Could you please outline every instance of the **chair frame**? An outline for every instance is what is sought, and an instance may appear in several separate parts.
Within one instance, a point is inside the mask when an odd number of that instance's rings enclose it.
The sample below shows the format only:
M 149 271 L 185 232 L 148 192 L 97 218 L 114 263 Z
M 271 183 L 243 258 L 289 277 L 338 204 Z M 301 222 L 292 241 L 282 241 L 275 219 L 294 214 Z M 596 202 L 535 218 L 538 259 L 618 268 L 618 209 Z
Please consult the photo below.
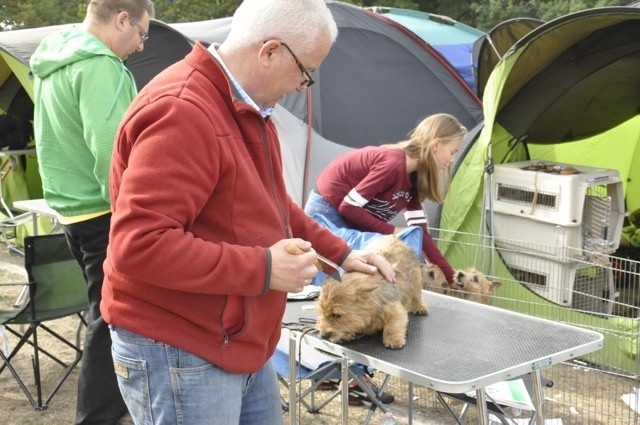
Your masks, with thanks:
M 0 350 L 0 374 L 6 369 L 10 371 L 19 386 L 30 402 L 34 409 L 41 410 L 46 409 L 51 400 L 69 376 L 82 357 L 81 337 L 82 331 L 86 326 L 84 314 L 89 307 L 88 303 L 81 309 L 75 305 L 69 307 L 76 311 L 71 312 L 67 311 L 58 313 L 43 313 L 40 309 L 38 294 L 39 285 L 47 285 L 52 292 L 52 297 L 56 296 L 56 287 L 50 283 L 36 280 L 32 272 L 34 266 L 38 265 L 35 252 L 38 241 L 47 238 L 60 238 L 55 243 L 69 252 L 57 252 L 55 260 L 50 264 L 57 264 L 61 261 L 71 261 L 77 265 L 66 243 L 66 238 L 62 233 L 53 235 L 31 236 L 25 237 L 25 267 L 28 277 L 28 283 L 0 283 L 0 286 L 21 286 L 28 288 L 29 297 L 27 302 L 20 308 L 13 310 L 0 310 L 4 321 L 2 324 L 7 331 L 18 338 L 18 342 L 8 355 Z M 32 392 L 11 362 L 25 345 L 30 345 L 33 349 L 32 364 L 35 392 Z M 41 354 L 56 362 L 64 368 L 62 375 L 55 382 L 47 396 L 43 397 L 40 366 Z M 43 348 L 39 343 L 39 329 L 73 350 L 74 358 L 67 363 L 50 351 Z M 74 315 L 78 317 L 78 324 L 75 335 L 75 343 L 68 340 L 50 327 L 43 323 L 45 322 Z M 81 270 L 78 264 L 77 274 L 74 270 L 72 285 L 86 293 L 86 284 Z M 26 330 L 22 331 L 17 328 L 27 325 Z
M 276 355 L 288 357 L 289 368 L 295 367 L 296 375 L 296 382 L 290 382 L 289 371 L 279 371 L 274 362 L 279 382 L 290 391 L 294 391 L 296 404 L 300 406 L 304 406 L 309 413 L 319 413 L 321 409 L 335 399 L 339 395 L 343 394 L 341 386 L 329 394 L 322 402 L 316 404 L 315 392 L 322 383 L 333 379 L 342 379 L 342 359 L 326 354 L 334 358 L 319 366 L 315 369 L 311 369 L 301 364 L 302 362 L 301 355 L 302 351 L 300 345 L 294 349 L 297 354 L 297 359 L 293 360 L 287 352 L 276 352 Z M 379 393 L 382 393 L 388 382 L 390 375 L 386 376 L 382 385 L 378 388 L 378 392 L 374 391 L 369 382 L 362 376 L 368 373 L 355 362 L 349 362 L 347 387 L 352 383 L 356 383 L 365 393 L 371 401 L 368 414 L 362 425 L 368 425 L 376 409 L 380 409 L 384 413 L 389 409 L 379 399 Z M 288 401 L 282 399 L 282 409 L 292 414 Z M 300 385 L 305 379 L 311 382 L 310 386 L 302 390 Z M 290 349 L 292 344 L 296 345 L 296 341 L 289 340 Z M 302 338 L 297 338 L 297 343 L 302 344 Z M 302 334 L 312 330 L 307 328 Z

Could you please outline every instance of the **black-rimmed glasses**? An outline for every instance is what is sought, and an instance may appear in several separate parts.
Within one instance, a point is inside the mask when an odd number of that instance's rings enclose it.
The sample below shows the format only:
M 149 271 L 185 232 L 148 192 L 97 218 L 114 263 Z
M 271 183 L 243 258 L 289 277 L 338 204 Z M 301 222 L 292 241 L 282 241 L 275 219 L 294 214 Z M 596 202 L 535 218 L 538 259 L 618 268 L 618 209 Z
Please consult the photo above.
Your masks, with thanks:
M 149 33 L 145 31 L 144 30 L 136 19 L 129 17 L 130 23 L 131 25 L 136 27 L 138 29 L 141 40 L 142 43 L 146 42 L 149 38 Z
M 303 75 L 305 79 L 301 84 L 301 88 L 305 88 L 309 87 L 315 83 L 315 81 L 312 77 L 308 70 L 304 67 L 297 57 L 286 43 L 280 42 L 289 52 L 295 61 L 299 69 Z

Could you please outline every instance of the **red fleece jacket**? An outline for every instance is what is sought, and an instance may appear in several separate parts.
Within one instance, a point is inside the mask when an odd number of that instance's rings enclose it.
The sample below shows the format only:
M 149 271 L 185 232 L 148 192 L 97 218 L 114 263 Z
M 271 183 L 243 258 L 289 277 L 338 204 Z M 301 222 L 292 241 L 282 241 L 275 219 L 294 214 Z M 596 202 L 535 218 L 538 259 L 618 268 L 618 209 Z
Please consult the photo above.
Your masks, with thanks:
M 119 128 L 113 155 L 110 182 L 113 215 L 105 271 L 101 309 L 104 318 L 111 324 L 189 351 L 230 372 L 247 373 L 259 370 L 272 354 L 279 338 L 286 293 L 269 290 L 270 262 L 268 247 L 280 240 L 292 236 L 311 241 L 318 252 L 339 263 L 348 252 L 346 244 L 310 219 L 287 195 L 282 173 L 282 161 L 274 122 L 264 119 L 256 110 L 233 95 L 227 77 L 211 54 L 199 43 L 186 58 L 164 71 L 145 87 L 129 108 Z

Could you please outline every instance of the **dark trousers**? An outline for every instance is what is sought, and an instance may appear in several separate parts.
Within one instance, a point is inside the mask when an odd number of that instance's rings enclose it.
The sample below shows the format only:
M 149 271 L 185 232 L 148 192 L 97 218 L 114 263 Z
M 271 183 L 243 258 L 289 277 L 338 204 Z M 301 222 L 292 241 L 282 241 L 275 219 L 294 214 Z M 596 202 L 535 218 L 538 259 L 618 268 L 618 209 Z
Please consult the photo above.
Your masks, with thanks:
M 104 275 L 103 265 L 106 255 L 111 214 L 106 214 L 92 219 L 63 226 L 70 249 L 83 270 L 87 286 L 90 306 L 82 360 L 78 380 L 76 424 L 99 424 L 104 425 L 117 424 L 122 416 L 126 414 L 127 409 L 119 390 L 113 364 L 111 352 L 111 340 L 108 325 L 101 316 L 100 309 L 101 293 Z

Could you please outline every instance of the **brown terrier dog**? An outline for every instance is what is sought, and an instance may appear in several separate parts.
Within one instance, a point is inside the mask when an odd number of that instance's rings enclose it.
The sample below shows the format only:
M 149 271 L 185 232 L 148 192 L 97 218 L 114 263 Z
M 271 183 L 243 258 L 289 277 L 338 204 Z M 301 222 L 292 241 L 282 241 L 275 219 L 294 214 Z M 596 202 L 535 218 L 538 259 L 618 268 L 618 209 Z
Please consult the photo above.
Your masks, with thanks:
M 423 271 L 423 289 L 443 294 L 447 294 L 450 286 L 446 279 L 444 274 L 440 268 L 437 265 L 425 263 L 422 267 Z
M 488 280 L 483 273 L 472 267 L 465 270 L 457 270 L 455 274 L 455 282 L 448 294 L 461 298 L 480 303 L 489 304 L 489 297 L 501 286 L 500 282 Z
M 405 345 L 408 320 L 408 312 L 423 315 L 428 314 L 428 308 L 423 299 L 422 292 L 422 273 L 419 260 L 415 252 L 394 235 L 386 235 L 378 238 L 369 244 L 364 250 L 379 254 L 388 260 L 396 273 L 396 283 L 388 283 L 381 274 L 370 275 L 359 272 L 347 272 L 342 277 L 342 283 L 328 277 L 324 282 L 317 306 L 318 316 L 316 327 L 323 337 L 338 343 L 352 340 L 362 335 L 373 335 L 381 330 L 384 347 L 398 349 Z
M 500 282 L 488 280 L 483 273 L 472 267 L 465 270 L 456 270 L 454 276 L 454 284 L 447 283 L 443 273 L 438 266 L 432 264 L 423 266 L 423 285 L 425 289 L 459 298 L 481 303 L 488 304 L 490 296 L 501 286 Z

